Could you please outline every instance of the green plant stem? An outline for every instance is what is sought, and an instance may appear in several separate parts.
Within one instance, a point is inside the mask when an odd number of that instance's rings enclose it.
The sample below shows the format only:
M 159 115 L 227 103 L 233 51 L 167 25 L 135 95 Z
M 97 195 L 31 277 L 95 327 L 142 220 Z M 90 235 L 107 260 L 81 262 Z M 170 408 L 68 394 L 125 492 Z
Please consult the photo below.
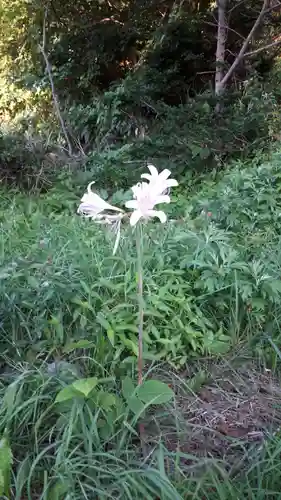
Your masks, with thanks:
M 143 381 L 143 321 L 144 317 L 143 296 L 143 273 L 142 262 L 143 258 L 142 235 L 142 226 L 140 222 L 136 229 L 136 237 L 137 259 L 137 278 L 138 300 L 139 313 L 138 334 L 138 384 L 141 385 Z
M 144 312 L 143 289 L 143 240 L 142 227 L 141 223 L 138 223 L 136 229 L 136 237 L 137 259 L 137 282 L 139 315 L 138 330 L 138 385 L 142 385 L 143 381 L 143 334 Z M 140 441 L 143 457 L 145 458 L 147 454 L 144 437 L 145 431 L 143 422 L 139 422 L 139 431 Z

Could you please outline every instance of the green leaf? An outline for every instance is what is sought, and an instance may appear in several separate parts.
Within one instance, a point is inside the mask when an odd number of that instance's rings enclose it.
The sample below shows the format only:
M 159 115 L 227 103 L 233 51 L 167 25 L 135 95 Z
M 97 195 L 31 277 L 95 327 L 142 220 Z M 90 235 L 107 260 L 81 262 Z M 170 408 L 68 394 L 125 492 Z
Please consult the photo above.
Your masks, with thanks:
M 205 147 L 207 148 L 202 148 L 199 154 L 199 155 L 202 160 L 207 159 L 210 155 L 211 152 L 209 148 Z
M 16 380 L 8 386 L 5 392 L 4 397 L 2 403 L 6 408 L 9 415 L 11 414 L 14 408 L 18 389 L 18 385 Z
M 173 398 L 174 394 L 171 388 L 166 384 L 160 381 L 156 380 L 147 380 L 139 387 L 137 391 L 137 395 L 140 400 L 146 404 L 161 404 L 165 403 L 169 401 Z
M 116 399 L 115 395 L 108 392 L 102 391 L 101 390 L 98 394 L 98 402 L 99 406 L 103 408 L 105 410 L 107 410 L 113 406 L 116 406 Z
M 122 393 L 125 399 L 127 400 L 134 394 L 135 390 L 136 389 L 132 380 L 130 377 L 127 377 L 123 379 L 122 384 Z
M 7 498 L 10 498 L 10 479 L 11 471 L 13 460 L 12 452 L 7 438 L 3 437 L 0 442 L 0 493 L 1 497 L 4 496 Z
M 72 342 L 68 344 L 67 343 L 63 349 L 64 354 L 65 353 L 69 353 L 74 350 L 77 349 L 83 349 L 90 348 L 95 346 L 95 343 L 85 339 L 82 339 L 76 342 Z
M 100 312 L 99 312 L 96 317 L 97 322 L 107 331 L 111 329 L 111 325 L 110 324 L 103 314 Z
M 65 481 L 63 482 L 59 480 L 49 489 L 47 496 L 47 500 L 61 500 L 66 497 L 65 496 L 67 492 L 69 489 L 69 483 L 68 485 Z
M 274 293 L 275 292 L 281 293 L 281 280 L 272 280 L 269 284 L 269 285 Z
M 55 402 L 55 403 L 59 403 L 70 400 L 78 396 L 77 392 L 74 389 L 72 385 L 68 385 L 70 386 L 65 387 L 61 390 L 59 392 L 56 397 Z
M 74 389 L 81 393 L 86 397 L 88 397 L 91 392 L 96 386 L 98 383 L 98 379 L 95 377 L 91 377 L 93 378 L 88 378 L 82 379 L 75 381 L 72 385 Z
M 138 344 L 129 339 L 128 339 L 125 335 L 121 334 L 119 336 L 120 341 L 137 356 L 138 356 Z
M 136 415 L 140 416 L 143 412 L 145 407 L 142 401 L 135 396 L 131 396 L 127 401 L 128 406 L 131 411 Z
M 38 289 L 40 285 L 37 279 L 33 276 L 28 276 L 27 280 L 29 287 L 34 289 Z
M 111 328 L 110 327 L 107 331 L 107 336 L 112 346 L 114 347 L 115 343 L 115 334 L 113 329 Z
M 215 354 L 223 354 L 227 353 L 230 349 L 230 342 L 225 342 L 218 340 L 214 340 L 210 345 L 208 349 L 210 353 Z

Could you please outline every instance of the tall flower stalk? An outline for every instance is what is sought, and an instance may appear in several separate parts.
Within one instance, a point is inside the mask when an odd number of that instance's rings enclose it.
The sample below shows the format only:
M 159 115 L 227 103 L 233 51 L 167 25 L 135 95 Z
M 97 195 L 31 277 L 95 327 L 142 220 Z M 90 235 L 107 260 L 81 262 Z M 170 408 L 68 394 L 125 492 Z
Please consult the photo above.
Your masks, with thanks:
M 163 223 L 167 222 L 167 217 L 164 211 L 154 209 L 159 204 L 170 203 L 169 191 L 171 187 L 177 186 L 178 182 L 174 179 L 170 179 L 171 172 L 166 169 L 159 173 L 153 165 L 147 165 L 150 173 L 142 174 L 141 178 L 145 180 L 132 187 L 133 199 L 125 203 L 126 208 L 132 211 L 128 213 L 117 207 L 109 204 L 98 195 L 93 192 L 91 188 L 94 182 L 90 183 L 86 192 L 82 198 L 78 210 L 79 213 L 101 224 L 107 224 L 113 229 L 116 235 L 115 243 L 113 253 L 115 254 L 119 244 L 121 233 L 121 223 L 128 214 L 130 218 L 130 226 L 135 227 L 136 235 L 137 265 L 137 284 L 138 306 L 138 385 L 143 385 L 143 341 L 144 319 L 143 275 L 143 246 L 142 221 L 146 222 L 150 219 L 156 217 Z
M 136 238 L 137 260 L 137 281 L 138 303 L 138 383 L 140 386 L 143 382 L 143 337 L 144 315 L 144 309 L 143 286 L 143 253 L 142 224 L 138 223 L 136 230 Z

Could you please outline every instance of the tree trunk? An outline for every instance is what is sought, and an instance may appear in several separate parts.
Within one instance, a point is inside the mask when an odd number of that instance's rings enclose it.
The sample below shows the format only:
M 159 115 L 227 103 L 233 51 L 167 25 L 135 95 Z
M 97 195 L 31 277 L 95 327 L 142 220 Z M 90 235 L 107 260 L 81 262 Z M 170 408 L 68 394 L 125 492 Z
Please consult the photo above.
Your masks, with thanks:
M 218 63 L 222 58 L 222 53 L 225 53 L 225 46 L 227 27 L 225 24 L 225 17 L 227 0 L 217 0 L 218 6 L 218 30 L 217 53 L 216 58 L 217 66 L 215 91 L 216 89 L 216 95 L 221 96 L 224 92 L 227 84 L 238 66 L 243 59 L 268 49 L 281 43 L 281 39 L 252 51 L 247 52 L 250 43 L 254 37 L 258 29 L 264 20 L 264 16 L 281 5 L 279 0 L 272 6 L 269 0 L 264 0 L 262 8 L 254 24 L 247 37 L 244 41 L 240 50 L 234 61 L 226 73 L 220 70 Z
M 218 97 L 223 91 L 222 82 L 224 77 L 225 71 L 225 53 L 227 33 L 227 26 L 226 11 L 228 0 L 217 0 L 218 14 L 218 25 L 217 38 L 216 61 L 215 88 L 215 92 Z

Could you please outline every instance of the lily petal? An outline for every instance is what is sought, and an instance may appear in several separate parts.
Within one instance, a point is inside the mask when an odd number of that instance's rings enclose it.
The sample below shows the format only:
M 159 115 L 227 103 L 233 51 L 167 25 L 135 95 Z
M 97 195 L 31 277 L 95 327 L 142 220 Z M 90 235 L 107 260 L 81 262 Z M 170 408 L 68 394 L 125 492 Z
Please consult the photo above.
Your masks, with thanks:
M 160 195 L 158 196 L 157 197 L 155 202 L 155 206 L 156 204 L 165 203 L 170 203 L 170 197 L 167 195 Z
M 95 184 L 95 181 L 92 181 L 88 184 L 87 189 L 88 193 L 92 193 L 91 188 L 92 185 Z
M 101 211 L 95 207 L 92 207 L 94 206 L 88 203 L 84 202 L 80 204 L 77 210 L 78 213 L 83 214 L 90 216 L 92 215 L 96 215 Z
M 161 223 L 165 223 L 167 221 L 167 217 L 165 213 L 162 211 L 149 210 L 147 214 L 150 217 L 155 217 L 159 218 L 159 219 Z
M 158 171 L 157 169 L 154 165 L 150 164 L 148 165 L 147 166 L 148 170 L 149 169 L 151 176 L 157 176 L 158 178 L 159 173 L 158 175 Z
M 166 184 L 166 185 L 168 188 L 173 187 L 174 187 L 178 186 L 178 182 L 174 179 L 167 179 Z
M 135 210 L 131 215 L 130 220 L 130 224 L 131 226 L 135 226 L 140 219 L 141 219 L 142 215 L 142 214 L 139 210 Z
M 138 209 L 136 208 L 138 208 L 138 204 L 137 200 L 129 200 L 131 201 L 127 201 L 125 204 L 126 208 Z
M 151 180 L 152 176 L 149 174 L 141 174 L 141 178 L 147 179 L 149 182 Z
M 166 181 L 171 174 L 171 171 L 167 169 L 164 169 L 159 175 L 159 182 L 161 179 L 161 181 L 165 180 Z
M 88 189 L 88 192 L 84 194 L 82 198 L 81 199 L 81 205 L 86 204 L 98 213 L 99 212 L 106 210 L 111 210 L 121 212 L 123 211 L 119 208 L 109 204 L 98 195 Z

